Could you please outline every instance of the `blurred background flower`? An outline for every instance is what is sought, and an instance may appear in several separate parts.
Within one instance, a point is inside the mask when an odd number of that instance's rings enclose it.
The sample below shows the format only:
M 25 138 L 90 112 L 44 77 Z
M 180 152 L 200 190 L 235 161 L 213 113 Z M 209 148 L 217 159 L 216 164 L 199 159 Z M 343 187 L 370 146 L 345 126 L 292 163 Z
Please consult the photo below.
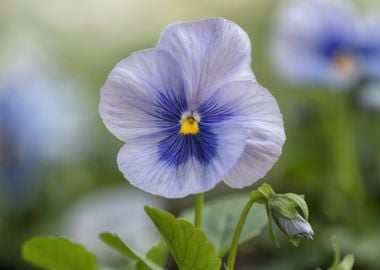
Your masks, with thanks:
M 119 254 L 108 247 L 99 239 L 98 234 L 105 232 L 111 232 L 116 234 L 122 238 L 132 248 L 144 255 L 159 240 L 157 231 L 149 218 L 143 209 L 145 205 L 149 205 L 165 209 L 166 207 L 166 201 L 158 197 L 154 197 L 135 189 L 121 184 L 106 188 L 102 190 L 83 195 L 67 209 L 63 215 L 61 226 L 61 234 L 67 237 L 86 246 L 89 250 L 94 252 L 102 264 L 109 265 L 121 264 L 125 257 L 117 256 Z
M 273 60 L 281 75 L 294 83 L 305 84 L 313 84 L 340 89 L 354 87 L 358 80 L 375 77 L 379 77 L 379 57 L 380 53 L 379 32 L 380 23 L 379 14 L 375 15 L 360 14 L 354 8 L 349 1 L 343 1 L 312 0 L 310 1 L 295 1 L 290 4 L 283 4 L 277 15 L 277 20 L 274 26 L 273 36 L 271 41 Z
M 1 174 L 0 183 L 6 210 L 10 210 L 8 214 L 14 214 L 31 207 L 33 201 L 38 195 L 42 180 L 38 175 L 44 171 L 45 165 L 66 160 L 71 163 L 77 162 L 85 155 L 87 143 L 86 136 L 86 125 L 84 117 L 88 112 L 86 102 L 77 102 L 82 98 L 81 93 L 75 92 L 75 88 L 80 87 L 74 80 L 70 81 L 59 77 L 60 75 L 35 46 L 31 40 L 23 39 L 27 46 L 24 50 L 15 43 L 6 53 L 1 55 L 0 98 L 0 142 Z
M 71 213 L 83 209 L 80 202 L 92 193 L 98 194 L 116 184 L 131 188 L 116 168 L 115 155 L 121 145 L 104 127 L 97 112 L 100 90 L 114 64 L 134 51 L 143 48 L 154 47 L 162 29 L 171 22 L 219 16 L 232 20 L 248 32 L 253 48 L 253 68 L 259 83 L 270 90 L 277 100 L 283 114 L 287 138 L 281 158 L 266 178 L 278 191 L 305 194 L 310 207 L 310 222 L 313 226 L 315 240 L 302 242 L 301 248 L 295 249 L 282 237 L 280 250 L 274 248 L 266 234 L 242 247 L 238 260 L 238 269 L 280 269 L 284 270 L 326 268 L 330 265 L 332 254 L 329 238 L 332 232 L 336 234 L 341 246 L 342 254 L 354 253 L 357 269 L 379 269 L 377 255 L 380 200 L 380 143 L 379 114 L 373 110 L 364 110 L 352 105 L 375 101 L 375 97 L 364 98 L 368 82 L 360 82 L 354 95 L 329 91 L 300 91 L 311 89 L 328 90 L 353 85 L 362 74 L 373 74 L 365 79 L 376 85 L 378 52 L 379 32 L 376 26 L 380 5 L 377 0 L 331 1 L 333 7 L 324 12 L 310 10 L 314 5 L 305 0 L 301 6 L 308 6 L 308 16 L 300 16 L 303 24 L 294 27 L 293 19 L 285 20 L 279 30 L 293 24 L 292 34 L 304 34 L 307 27 L 318 28 L 318 38 L 326 30 L 339 30 L 338 36 L 357 31 L 361 33 L 356 40 L 372 54 L 365 61 L 370 68 L 360 63 L 360 72 L 354 71 L 354 75 L 330 84 L 336 73 L 330 65 L 325 71 L 321 66 L 329 65 L 328 56 L 322 63 L 307 55 L 301 44 L 288 39 L 279 51 L 294 45 L 293 57 L 284 62 L 293 75 L 301 69 L 308 77 L 292 75 L 290 80 L 274 63 L 273 44 L 273 31 L 281 18 L 281 10 L 291 9 L 296 1 L 208 0 L 204 1 L 164 0 L 59 1 L 37 0 L 0 0 L 0 157 L 1 180 L 0 202 L 0 269 L 29 269 L 21 261 L 19 253 L 20 242 L 34 235 L 67 233 L 73 225 L 66 225 L 66 217 L 71 216 L 71 224 L 83 224 L 79 216 Z M 192 203 L 194 198 L 166 202 L 167 207 L 178 213 Z M 206 196 L 216 197 L 233 191 L 221 184 Z M 312 80 L 310 73 L 315 69 L 319 70 L 318 80 Z M 105 202 L 99 199 L 99 204 L 92 202 L 100 213 Z M 328 17 L 328 25 L 323 28 L 317 22 Z M 303 60 L 305 70 L 294 66 Z M 147 194 L 146 202 L 151 203 L 152 196 Z M 128 243 L 129 235 L 123 238 Z M 306 23 L 307 17 L 314 19 Z

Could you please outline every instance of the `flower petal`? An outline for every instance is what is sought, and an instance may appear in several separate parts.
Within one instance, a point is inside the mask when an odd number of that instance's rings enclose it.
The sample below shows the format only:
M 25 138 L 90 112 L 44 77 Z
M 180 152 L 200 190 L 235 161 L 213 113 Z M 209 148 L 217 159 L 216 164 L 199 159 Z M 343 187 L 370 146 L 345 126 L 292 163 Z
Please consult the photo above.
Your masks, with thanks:
M 222 179 L 235 164 L 243 152 L 246 142 L 247 135 L 244 128 L 236 124 L 226 122 L 216 125 L 209 125 L 208 127 L 211 132 L 217 135 L 215 142 L 216 148 L 215 156 L 206 163 L 198 159 L 196 155 L 192 155 L 184 161 L 175 161 L 162 158 L 162 150 L 159 143 L 164 139 L 164 135 L 153 138 L 150 140 L 140 140 L 139 143 L 126 143 L 120 151 L 118 157 L 118 164 L 125 177 L 132 185 L 150 193 L 170 198 L 178 198 L 207 191 L 219 183 Z
M 250 185 L 265 175 L 279 158 L 285 139 L 282 116 L 277 103 L 273 96 L 264 88 L 255 82 L 249 81 L 242 81 L 228 84 L 222 87 L 215 92 L 212 99 L 218 102 L 217 106 L 207 105 L 209 109 L 208 116 L 200 121 L 213 122 L 225 118 L 246 128 L 248 135 L 247 144 L 243 154 L 237 163 L 228 174 L 224 177 L 224 181 L 230 186 L 235 188 L 239 188 Z M 213 112 L 211 108 L 217 108 Z
M 147 49 L 135 53 L 123 60 L 113 69 L 101 91 L 101 98 L 99 107 L 99 111 L 105 125 L 113 134 L 121 140 L 126 141 L 133 138 L 149 135 L 159 132 L 168 127 L 178 124 L 182 112 L 187 109 L 187 103 L 185 98 L 183 82 L 181 71 L 177 62 L 169 53 L 163 50 L 153 49 Z
M 183 22 L 175 23 L 169 26 L 164 30 L 156 47 L 170 52 L 179 63 L 184 73 L 184 78 L 187 79 L 187 95 L 191 110 L 201 101 L 203 95 L 212 88 L 216 88 L 230 81 L 248 79 L 255 79 L 250 67 L 251 59 L 251 47 L 248 35 L 238 26 L 233 22 L 220 18 L 211 19 L 189 22 Z

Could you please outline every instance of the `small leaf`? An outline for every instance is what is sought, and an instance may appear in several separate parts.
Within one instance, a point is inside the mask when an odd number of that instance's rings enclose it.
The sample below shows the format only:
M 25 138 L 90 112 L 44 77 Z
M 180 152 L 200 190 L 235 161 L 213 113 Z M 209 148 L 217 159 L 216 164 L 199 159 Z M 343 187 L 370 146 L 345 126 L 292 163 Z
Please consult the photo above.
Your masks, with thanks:
M 339 247 L 336 236 L 332 234 L 331 238 L 331 242 L 333 246 L 334 254 L 334 258 L 332 266 L 327 270 L 350 270 L 353 268 L 354 262 L 354 256 L 351 254 L 344 257 L 342 261 L 340 261 L 341 256 L 340 253 Z
M 166 242 L 180 270 L 219 270 L 221 266 L 221 260 L 217 257 L 214 245 L 210 243 L 202 230 L 194 227 L 191 223 L 181 219 L 177 219 L 171 214 L 165 211 L 146 206 L 145 210 L 159 231 L 162 237 Z
M 223 196 L 209 201 L 205 204 L 203 211 L 203 228 L 210 242 L 212 242 L 215 246 L 218 254 L 221 258 L 227 253 L 231 245 L 233 234 L 242 211 L 246 204 L 250 194 L 244 193 Z M 254 204 L 249 213 L 239 240 L 239 244 L 245 243 L 262 233 L 267 223 L 267 216 L 264 205 Z M 188 209 L 182 215 L 187 221 L 194 221 L 194 209 Z
M 83 246 L 63 238 L 59 238 L 44 236 L 40 237 L 35 237 L 25 242 L 22 247 L 22 258 L 33 265 L 46 269 L 63 270 L 97 270 L 97 263 L 95 255 L 85 249 Z
M 167 246 L 164 240 L 161 239 L 158 243 L 147 252 L 146 257 L 159 266 L 164 267 L 167 261 L 169 255 Z M 136 266 L 137 270 L 143 270 L 148 269 L 140 262 L 138 262 Z
M 291 238 L 288 238 L 289 241 L 296 247 L 298 247 L 300 243 L 301 239 L 300 237 L 295 237 Z
M 255 202 L 257 203 L 264 204 L 266 203 L 267 199 L 261 192 L 257 190 L 253 190 L 250 194 L 251 199 Z
M 268 199 L 270 197 L 275 194 L 274 190 L 272 188 L 269 184 L 265 183 L 263 183 L 258 189 L 259 192 L 263 194 L 262 195 Z
M 273 227 L 273 218 L 272 216 L 271 207 L 269 203 L 266 206 L 266 207 L 268 218 L 268 226 L 269 234 L 271 239 L 277 247 L 278 248 L 280 248 L 280 246 L 275 233 Z
M 354 263 L 354 255 L 350 254 L 350 255 L 345 256 L 339 265 L 339 270 L 352 270 Z
M 291 219 L 295 218 L 298 214 L 297 210 L 293 207 L 287 198 L 281 196 L 275 195 L 270 201 L 271 207 L 273 211 L 277 211 L 278 212 L 282 215 L 286 217 Z
M 129 248 L 117 235 L 109 233 L 102 233 L 99 235 L 102 241 L 112 248 L 116 250 L 125 255 L 131 259 L 137 261 L 141 266 L 148 270 L 162 270 L 162 268 L 158 266 L 148 259 Z
M 297 194 L 291 193 L 288 193 L 281 195 L 295 202 L 296 204 L 301 210 L 305 219 L 308 219 L 309 215 L 309 212 L 307 204 L 305 201 L 303 196 Z

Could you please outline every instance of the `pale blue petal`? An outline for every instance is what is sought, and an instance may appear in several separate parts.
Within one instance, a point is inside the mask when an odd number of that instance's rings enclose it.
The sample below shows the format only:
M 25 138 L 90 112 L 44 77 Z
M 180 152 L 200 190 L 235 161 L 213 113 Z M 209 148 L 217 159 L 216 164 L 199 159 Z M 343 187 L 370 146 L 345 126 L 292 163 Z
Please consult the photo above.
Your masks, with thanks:
M 186 110 L 187 108 L 181 71 L 175 59 L 167 52 L 163 50 L 153 49 L 149 49 L 134 53 L 126 59 L 122 60 L 112 71 L 101 91 L 101 95 L 99 111 L 104 123 L 109 130 L 121 140 L 126 141 L 143 136 L 152 136 L 156 133 L 161 131 L 169 126 L 175 125 L 180 119 L 181 110 Z M 168 99 L 175 100 L 176 108 L 171 108 L 169 104 L 163 104 Z
M 261 87 L 258 83 L 250 81 L 243 81 L 227 84 L 214 93 L 213 97 L 218 103 L 219 118 L 224 115 L 230 120 L 244 127 L 248 133 L 248 140 L 243 154 L 237 163 L 229 173 L 224 177 L 224 181 L 230 186 L 236 188 L 241 188 L 250 185 L 265 175 L 277 161 L 281 153 L 285 138 L 282 116 L 277 103 L 273 96 L 265 88 Z M 213 120 L 218 118 L 214 116 Z
M 189 103 L 191 108 L 200 103 L 204 94 L 211 89 L 214 89 L 228 82 L 236 80 L 255 79 L 250 67 L 251 59 L 251 47 L 248 35 L 237 25 L 231 21 L 220 18 L 215 18 L 198 21 L 173 23 L 164 30 L 156 47 L 170 52 L 178 61 L 182 68 L 187 85 L 187 94 Z
M 247 135 L 244 128 L 236 124 L 228 122 L 211 125 L 209 127 L 212 132 L 218 135 L 216 143 L 217 149 L 215 157 L 207 164 L 203 164 L 193 155 L 183 163 L 178 163 L 178 165 L 163 159 L 160 147 L 160 141 L 166 139 L 166 135 L 158 136 L 149 140 L 142 140 L 137 144 L 125 144 L 118 154 L 118 165 L 125 177 L 132 185 L 152 194 L 170 198 L 179 198 L 184 197 L 190 194 L 195 194 L 207 191 L 214 187 L 231 169 L 242 154 L 246 144 Z
M 357 78 L 359 74 L 359 68 L 350 76 L 343 76 L 332 63 L 332 59 L 324 54 L 324 50 L 320 47 L 327 41 L 335 42 L 335 38 L 339 42 L 346 43 L 349 49 L 353 49 L 356 43 L 357 27 L 355 14 L 347 3 L 343 1 L 311 0 L 312 1 L 296 1 L 283 7 L 277 15 L 277 20 L 273 27 L 273 35 L 270 41 L 270 49 L 271 57 L 281 76 L 297 84 L 311 84 L 315 83 L 321 85 L 344 88 L 352 84 Z

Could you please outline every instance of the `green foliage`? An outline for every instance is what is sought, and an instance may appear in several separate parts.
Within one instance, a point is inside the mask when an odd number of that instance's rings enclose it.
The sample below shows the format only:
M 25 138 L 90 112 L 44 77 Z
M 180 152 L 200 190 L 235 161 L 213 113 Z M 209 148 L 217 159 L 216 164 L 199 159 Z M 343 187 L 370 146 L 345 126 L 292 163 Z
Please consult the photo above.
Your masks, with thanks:
M 345 256 L 341 261 L 340 258 L 340 252 L 338 244 L 335 236 L 334 234 L 331 238 L 331 240 L 334 250 L 334 258 L 333 265 L 327 270 L 350 270 L 353 268 L 354 262 L 354 257 L 352 254 Z
M 109 233 L 101 233 L 100 237 L 104 243 L 105 243 L 112 248 L 118 251 L 124 255 L 137 262 L 138 262 L 137 269 L 140 270 L 162 270 L 164 269 L 160 267 L 150 260 L 134 251 L 125 244 L 117 235 Z
M 336 237 L 337 236 L 333 235 L 331 237 L 331 242 L 333 246 L 334 252 L 334 259 L 332 265 L 326 270 L 351 270 L 353 269 L 354 261 L 355 260 L 353 255 L 352 254 L 345 256 L 342 260 L 340 259 L 341 257 L 339 248 Z M 321 268 L 317 268 L 316 270 L 321 270 Z
M 204 207 L 203 228 L 208 238 L 215 246 L 220 256 L 226 255 L 231 245 L 232 237 L 241 213 L 241 211 L 247 203 L 248 194 L 242 193 L 244 194 L 237 194 L 220 197 L 207 202 Z M 245 243 L 261 233 L 266 225 L 268 221 L 264 205 L 255 204 L 252 208 L 248 216 L 239 241 L 240 244 Z M 184 217 L 188 220 L 193 220 L 195 210 L 191 209 L 184 212 Z
M 264 182 L 257 190 L 267 199 L 268 199 L 273 195 L 276 193 L 274 191 L 270 185 Z
M 294 207 L 299 207 L 301 210 L 305 219 L 308 219 L 309 215 L 309 212 L 307 204 L 304 198 L 304 196 L 292 193 L 284 193 L 286 194 L 278 195 L 288 199 L 293 202 L 294 202 Z
M 262 194 L 263 193 L 258 190 L 253 190 L 252 192 L 251 190 L 250 197 L 254 202 L 262 204 L 265 204 L 267 200 L 267 197 Z
M 273 218 L 271 208 L 268 202 L 266 205 L 266 209 L 268 217 L 268 227 L 270 237 L 272 241 L 276 246 L 278 248 L 280 247 L 279 243 L 277 239 L 276 235 L 274 231 L 273 224 Z
M 274 196 L 269 202 L 270 206 L 273 211 L 276 211 L 282 215 L 290 219 L 292 219 L 296 218 L 298 213 L 297 211 L 289 201 L 287 198 L 279 196 Z
M 22 258 L 29 263 L 44 269 L 65 270 L 97 270 L 97 264 L 96 257 L 82 246 L 63 238 L 57 238 L 44 236 L 42 237 L 35 237 L 25 242 L 22 248 Z
M 168 257 L 168 249 L 166 243 L 162 240 L 161 239 L 158 243 L 147 252 L 146 257 L 153 262 L 158 265 L 162 267 L 164 267 L 167 261 Z M 139 261 L 137 264 L 137 270 L 145 270 L 146 268 L 143 263 Z
M 194 227 L 192 224 L 182 219 L 177 219 L 171 214 L 165 211 L 146 206 L 145 210 L 159 231 L 162 237 L 166 242 L 172 255 L 180 270 L 219 270 L 221 266 L 221 261 L 217 256 L 214 245 L 210 243 L 202 230 Z

